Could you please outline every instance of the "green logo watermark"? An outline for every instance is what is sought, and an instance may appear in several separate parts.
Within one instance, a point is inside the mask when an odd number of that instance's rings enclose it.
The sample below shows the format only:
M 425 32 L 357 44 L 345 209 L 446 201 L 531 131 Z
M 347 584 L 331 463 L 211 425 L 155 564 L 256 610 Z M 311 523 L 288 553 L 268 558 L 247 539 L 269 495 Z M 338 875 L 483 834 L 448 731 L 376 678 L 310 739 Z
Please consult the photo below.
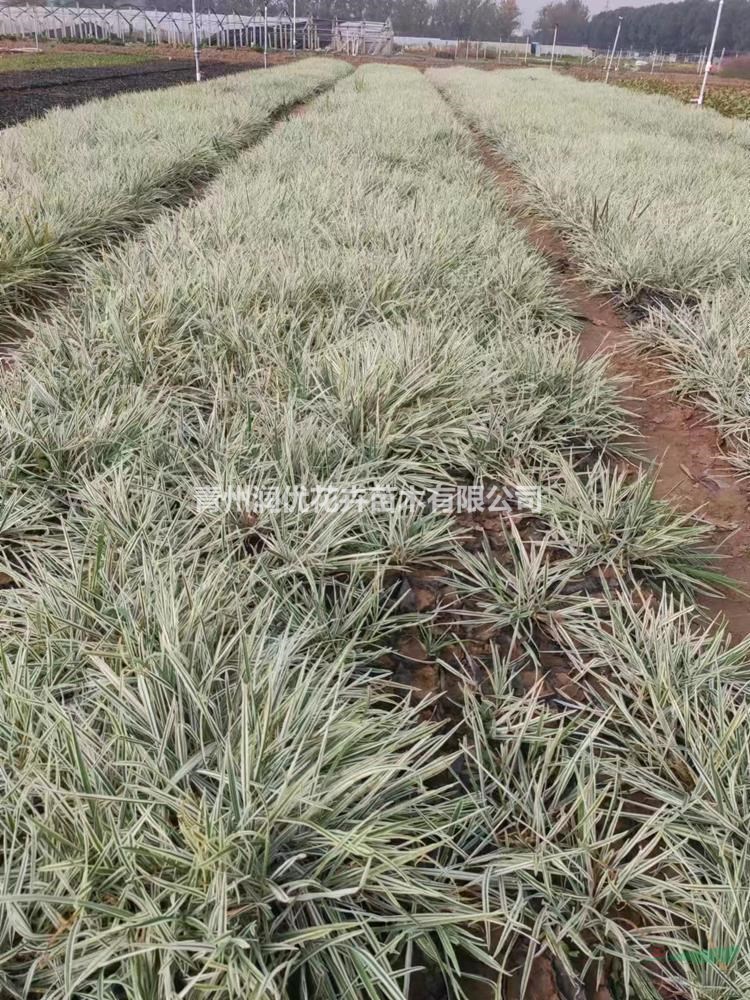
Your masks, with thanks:
M 679 961 L 693 964 L 728 964 L 736 957 L 740 949 L 738 945 L 733 947 L 712 948 L 701 950 L 693 950 L 674 953 L 669 956 Z
M 740 946 L 733 946 L 695 950 L 687 950 L 674 952 L 661 948 L 655 950 L 655 957 L 670 960 L 696 965 L 712 964 L 721 965 L 727 965 L 737 956 L 740 950 Z

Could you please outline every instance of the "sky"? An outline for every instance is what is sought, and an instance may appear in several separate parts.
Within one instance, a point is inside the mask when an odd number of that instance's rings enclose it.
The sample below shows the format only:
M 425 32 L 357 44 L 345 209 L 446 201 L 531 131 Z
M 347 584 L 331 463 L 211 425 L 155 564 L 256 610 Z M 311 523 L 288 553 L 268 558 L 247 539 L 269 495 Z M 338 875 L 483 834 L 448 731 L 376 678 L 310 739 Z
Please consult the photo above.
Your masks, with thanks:
M 609 4 L 606 0 L 585 0 L 592 15 L 600 12 L 608 8 L 613 9 L 623 6 L 645 6 L 658 0 L 609 0 Z M 518 0 L 522 15 L 522 25 L 526 28 L 530 28 L 538 11 L 548 0 Z

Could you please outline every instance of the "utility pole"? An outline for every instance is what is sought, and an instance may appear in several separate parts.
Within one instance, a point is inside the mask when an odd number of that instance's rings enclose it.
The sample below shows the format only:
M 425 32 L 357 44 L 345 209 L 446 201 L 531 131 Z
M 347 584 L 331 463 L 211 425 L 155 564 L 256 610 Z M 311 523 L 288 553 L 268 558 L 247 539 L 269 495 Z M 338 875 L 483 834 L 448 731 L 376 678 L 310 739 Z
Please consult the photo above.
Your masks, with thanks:
M 554 33 L 552 45 L 552 49 L 550 59 L 550 69 L 552 69 L 554 60 L 557 39 L 558 33 L 558 24 L 554 24 Z
M 618 23 L 615 37 L 612 49 L 608 63 L 605 78 L 605 83 L 608 82 L 614 56 L 616 52 L 622 25 L 623 17 L 619 15 L 618 19 Z
M 710 73 L 719 26 L 724 0 L 719 0 L 716 18 L 713 31 L 709 52 L 707 57 L 701 89 L 697 102 L 699 106 L 703 106 L 709 71 Z
M 192 31 L 196 82 L 201 82 L 200 55 L 200 47 L 197 21 L 196 0 L 191 0 L 192 24 Z

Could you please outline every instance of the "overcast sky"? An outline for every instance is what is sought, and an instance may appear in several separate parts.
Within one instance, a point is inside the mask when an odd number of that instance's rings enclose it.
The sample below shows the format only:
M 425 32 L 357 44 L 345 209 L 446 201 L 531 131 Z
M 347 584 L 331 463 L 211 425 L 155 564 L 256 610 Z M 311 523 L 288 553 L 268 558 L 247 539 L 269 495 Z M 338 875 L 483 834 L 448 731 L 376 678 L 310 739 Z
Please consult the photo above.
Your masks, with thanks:
M 623 6 L 644 6 L 651 2 L 657 2 L 657 0 L 610 0 L 609 4 L 604 0 L 585 0 L 592 15 L 600 12 L 608 7 L 612 9 Z M 518 0 L 522 15 L 522 24 L 524 28 L 530 28 L 538 11 L 548 0 Z

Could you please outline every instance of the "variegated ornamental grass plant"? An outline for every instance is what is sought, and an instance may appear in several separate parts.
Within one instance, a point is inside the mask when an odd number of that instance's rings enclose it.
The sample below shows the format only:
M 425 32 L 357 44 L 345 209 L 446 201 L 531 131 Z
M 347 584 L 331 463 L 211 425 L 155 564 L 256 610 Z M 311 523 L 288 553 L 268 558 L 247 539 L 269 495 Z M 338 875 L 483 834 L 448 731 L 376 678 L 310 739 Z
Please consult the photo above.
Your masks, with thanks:
M 37 121 L 0 132 L 0 337 L 7 339 L 17 331 L 16 317 L 21 308 L 42 304 L 75 276 L 85 253 L 127 233 L 156 217 L 167 206 L 198 190 L 223 165 L 267 130 L 274 115 L 347 74 L 349 66 L 330 60 L 305 59 L 293 66 L 233 75 L 198 86 L 189 85 L 95 101 L 73 109 L 53 111 Z
M 597 980 L 626 996 L 656 997 L 656 979 L 692 998 L 727 1000 L 748 984 L 747 947 L 737 940 L 746 921 L 747 650 L 708 630 L 691 602 L 712 579 L 696 546 L 702 530 L 655 499 L 647 477 L 626 478 L 609 463 L 627 424 L 601 360 L 578 360 L 573 320 L 556 294 L 547 266 L 516 231 L 491 180 L 470 151 L 470 136 L 428 82 L 413 69 L 363 68 L 227 168 L 196 202 L 160 219 L 88 266 L 69 300 L 40 318 L 0 387 L 1 571 L 12 579 L 2 599 L 0 696 L 0 991 L 14 998 L 366 1000 L 425 996 L 430 982 L 457 999 L 473 989 L 470 975 L 523 984 L 540 952 L 574 988 L 592 997 Z M 459 521 L 421 509 L 199 510 L 195 490 L 236 485 L 429 489 L 477 480 L 539 489 L 543 508 L 535 517 L 509 517 L 472 547 Z M 416 706 L 383 666 L 414 629 L 447 677 L 460 671 L 446 649 L 469 629 L 492 635 L 479 687 L 470 657 L 458 685 Z M 402 582 L 419 566 L 445 579 L 457 599 L 449 618 L 404 604 Z M 731 971 L 654 963 L 653 948 L 703 948 L 706 934 L 720 947 L 741 946 Z M 570 672 L 564 690 L 546 690 L 540 674 L 552 655 Z
M 750 124 L 724 120 L 709 110 L 676 106 L 672 101 L 539 72 L 517 71 L 486 76 L 471 70 L 430 71 L 431 78 L 463 116 L 470 118 L 501 154 L 517 166 L 529 185 L 529 203 L 555 221 L 569 242 L 581 271 L 597 288 L 610 292 L 637 309 L 635 333 L 644 347 L 656 350 L 676 379 L 678 389 L 704 406 L 719 420 L 731 458 L 743 472 L 750 472 L 750 375 L 748 371 L 750 268 L 750 160 Z

